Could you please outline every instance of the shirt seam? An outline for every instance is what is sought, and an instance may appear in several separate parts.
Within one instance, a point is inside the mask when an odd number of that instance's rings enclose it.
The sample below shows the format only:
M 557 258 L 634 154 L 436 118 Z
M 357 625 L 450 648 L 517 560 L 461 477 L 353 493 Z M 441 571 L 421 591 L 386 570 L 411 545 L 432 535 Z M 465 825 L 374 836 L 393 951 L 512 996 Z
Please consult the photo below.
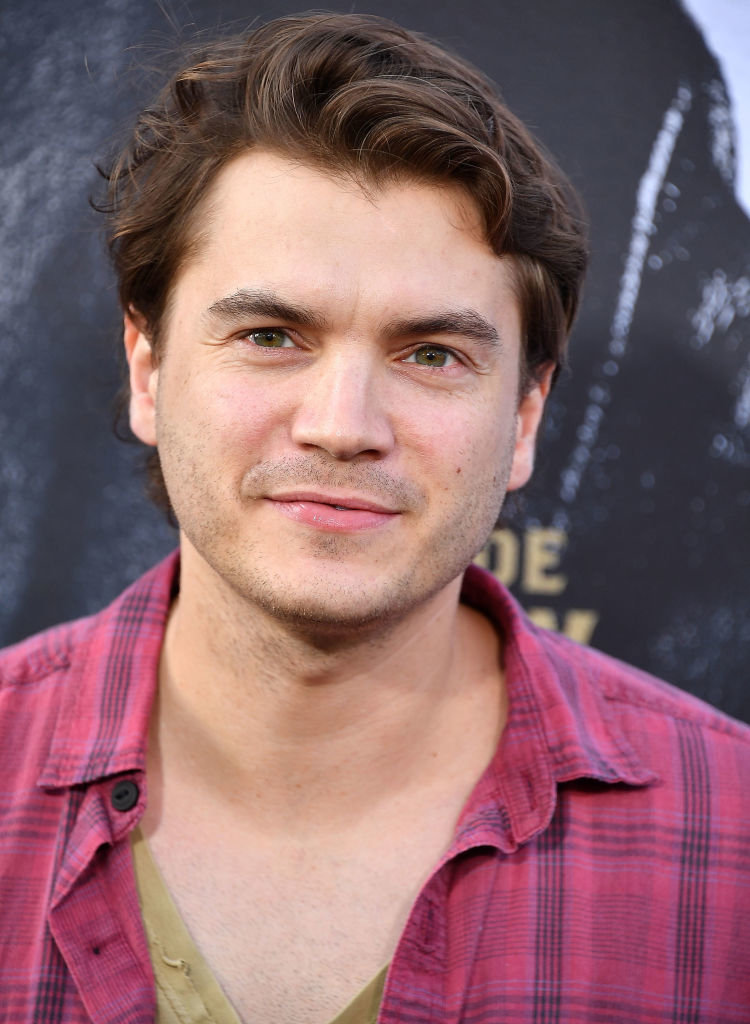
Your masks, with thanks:
M 671 704 L 638 699 L 637 697 L 626 696 L 610 693 L 602 692 L 604 699 L 611 703 L 636 709 L 649 710 L 671 720 L 688 723 L 708 729 L 719 734 L 729 736 L 746 744 L 750 742 L 750 735 L 746 735 L 744 729 L 738 729 L 733 722 L 716 719 L 712 716 L 703 717 L 699 714 L 682 712 Z
M 72 665 L 69 654 L 64 655 L 60 654 L 47 659 L 43 656 L 38 660 L 44 663 L 31 665 L 26 659 L 17 671 L 12 671 L 4 678 L 0 675 L 0 687 L 5 688 L 19 688 L 42 681 L 56 672 L 70 670 Z

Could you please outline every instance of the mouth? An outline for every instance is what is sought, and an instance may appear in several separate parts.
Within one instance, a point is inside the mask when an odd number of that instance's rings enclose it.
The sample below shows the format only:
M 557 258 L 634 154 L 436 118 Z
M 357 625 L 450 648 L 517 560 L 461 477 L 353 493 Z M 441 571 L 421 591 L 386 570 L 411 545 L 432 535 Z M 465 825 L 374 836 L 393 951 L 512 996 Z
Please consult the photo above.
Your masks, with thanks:
M 326 532 L 339 533 L 354 533 L 381 529 L 390 525 L 400 517 L 399 511 L 369 497 L 349 495 L 338 495 L 307 491 L 295 491 L 265 496 L 269 504 L 286 518 L 305 526 Z
M 293 491 L 280 494 L 267 495 L 268 500 L 284 503 L 309 503 L 326 506 L 339 511 L 354 511 L 371 512 L 386 515 L 394 515 L 399 513 L 399 509 L 394 508 L 367 496 L 332 494 L 309 491 Z

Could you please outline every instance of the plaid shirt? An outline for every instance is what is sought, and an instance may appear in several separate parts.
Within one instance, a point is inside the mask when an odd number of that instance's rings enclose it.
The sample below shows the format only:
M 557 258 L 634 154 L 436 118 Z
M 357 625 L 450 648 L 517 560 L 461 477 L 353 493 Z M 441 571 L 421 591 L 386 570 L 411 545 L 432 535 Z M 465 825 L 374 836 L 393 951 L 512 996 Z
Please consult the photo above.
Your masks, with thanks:
M 750 829 L 746 807 L 750 783 L 750 731 L 683 693 L 532 625 L 493 578 L 472 567 L 467 574 L 463 598 L 496 620 L 504 636 L 510 714 L 496 756 L 478 783 L 459 821 L 452 845 L 418 896 L 392 960 L 379 1018 L 383 1024 L 498 1024 L 502 1022 L 629 1024 L 726 1024 L 750 1021 Z M 100 615 L 41 634 L 0 655 L 0 1020 L 10 1024 L 151 1023 L 156 1013 L 153 980 L 134 881 L 128 834 L 141 816 L 145 801 L 144 753 L 159 652 L 177 564 L 174 556 L 145 576 Z

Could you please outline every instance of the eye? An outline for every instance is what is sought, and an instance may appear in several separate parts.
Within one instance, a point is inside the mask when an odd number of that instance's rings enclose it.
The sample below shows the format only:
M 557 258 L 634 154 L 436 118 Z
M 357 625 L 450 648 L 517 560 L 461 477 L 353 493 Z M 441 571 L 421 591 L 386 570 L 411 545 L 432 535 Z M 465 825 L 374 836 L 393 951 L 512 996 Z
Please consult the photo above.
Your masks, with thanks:
M 294 342 L 285 330 L 274 328 L 249 331 L 244 337 L 248 339 L 253 345 L 264 348 L 288 348 L 294 346 Z
M 456 356 L 449 350 L 439 346 L 430 345 L 426 345 L 418 348 L 411 353 L 403 362 L 414 363 L 423 366 L 442 368 L 451 365 L 457 362 Z

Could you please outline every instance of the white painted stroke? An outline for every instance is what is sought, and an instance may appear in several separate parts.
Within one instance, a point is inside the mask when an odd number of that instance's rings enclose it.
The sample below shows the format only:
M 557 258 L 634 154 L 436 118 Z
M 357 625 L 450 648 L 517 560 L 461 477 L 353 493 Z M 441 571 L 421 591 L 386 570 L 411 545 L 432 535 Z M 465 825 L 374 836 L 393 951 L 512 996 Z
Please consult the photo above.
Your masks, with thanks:
M 739 202 L 750 217 L 750 61 L 748 55 L 750 44 L 750 3 L 746 0 L 682 0 L 683 5 L 698 26 L 708 47 L 717 59 L 730 98 L 736 138 L 736 151 L 737 163 L 735 189 Z
M 616 376 L 625 351 L 640 289 L 643 269 L 654 229 L 654 218 L 657 201 L 665 180 L 677 139 L 684 123 L 684 116 L 691 106 L 693 91 L 686 85 L 681 85 L 665 114 L 652 148 L 647 168 L 640 180 L 636 196 L 636 205 L 628 254 L 621 280 L 617 302 L 610 330 L 607 360 L 599 367 L 598 380 L 590 388 L 583 420 L 577 431 L 578 442 L 561 477 L 560 499 L 568 505 L 575 500 L 593 449 L 610 395 L 608 380 Z

